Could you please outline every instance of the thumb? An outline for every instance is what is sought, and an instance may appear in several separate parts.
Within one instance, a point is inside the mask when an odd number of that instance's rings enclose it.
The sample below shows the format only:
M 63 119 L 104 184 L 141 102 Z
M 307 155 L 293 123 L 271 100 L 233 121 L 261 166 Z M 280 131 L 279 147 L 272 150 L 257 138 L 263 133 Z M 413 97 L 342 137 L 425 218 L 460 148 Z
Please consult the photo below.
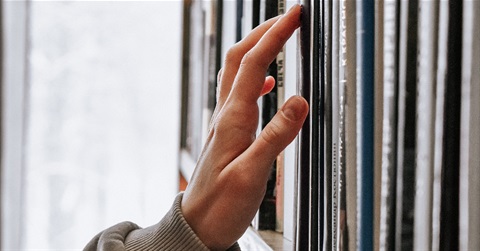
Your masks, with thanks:
M 307 101 L 303 97 L 297 96 L 293 96 L 287 101 L 262 131 L 260 135 L 244 153 L 242 157 L 249 167 L 256 169 L 260 167 L 265 171 L 256 170 L 252 173 L 264 172 L 267 178 L 269 174 L 271 163 L 273 162 L 280 152 L 284 150 L 286 146 L 292 142 L 301 128 L 304 122 L 309 110 Z

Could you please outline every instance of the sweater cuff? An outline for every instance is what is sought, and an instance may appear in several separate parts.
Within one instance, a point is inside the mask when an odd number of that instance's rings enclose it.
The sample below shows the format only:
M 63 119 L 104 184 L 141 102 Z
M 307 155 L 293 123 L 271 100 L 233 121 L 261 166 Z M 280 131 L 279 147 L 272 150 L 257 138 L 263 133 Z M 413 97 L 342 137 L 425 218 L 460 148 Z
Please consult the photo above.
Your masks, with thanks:
M 209 250 L 195 234 L 186 221 L 181 211 L 181 202 L 183 197 L 183 193 L 179 193 L 175 199 L 174 203 L 169 211 L 160 222 L 150 227 L 143 229 L 134 230 L 127 236 L 125 244 L 126 250 L 130 251 L 151 250 L 203 250 L 207 251 Z
M 176 198 L 171 208 L 159 223 L 144 229 L 138 229 L 133 231 L 126 237 L 125 244 L 125 251 L 131 251 L 156 250 L 202 250 L 209 251 L 209 248 L 198 238 L 185 219 L 181 210 L 181 202 L 183 197 L 183 193 L 179 193 Z M 228 251 L 239 251 L 240 248 L 237 242 L 228 249 Z

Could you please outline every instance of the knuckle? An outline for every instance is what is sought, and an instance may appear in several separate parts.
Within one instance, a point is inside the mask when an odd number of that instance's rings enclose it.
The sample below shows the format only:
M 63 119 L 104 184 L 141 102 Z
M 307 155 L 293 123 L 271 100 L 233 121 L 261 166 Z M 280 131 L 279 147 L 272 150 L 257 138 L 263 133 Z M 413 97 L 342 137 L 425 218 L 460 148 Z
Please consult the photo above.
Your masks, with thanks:
M 232 64 L 239 64 L 243 56 L 238 45 L 238 44 L 234 45 L 227 51 L 227 52 L 225 56 L 225 65 Z
M 270 63 L 266 61 L 264 57 L 258 56 L 258 52 L 256 52 L 252 49 L 246 53 L 245 53 L 240 64 L 240 67 L 243 67 L 247 65 L 250 67 L 257 69 L 266 70 Z
M 255 61 L 257 61 L 253 54 L 252 50 L 251 50 L 246 53 L 245 54 L 242 59 L 240 65 L 242 66 L 254 64 L 258 64 L 259 63 Z

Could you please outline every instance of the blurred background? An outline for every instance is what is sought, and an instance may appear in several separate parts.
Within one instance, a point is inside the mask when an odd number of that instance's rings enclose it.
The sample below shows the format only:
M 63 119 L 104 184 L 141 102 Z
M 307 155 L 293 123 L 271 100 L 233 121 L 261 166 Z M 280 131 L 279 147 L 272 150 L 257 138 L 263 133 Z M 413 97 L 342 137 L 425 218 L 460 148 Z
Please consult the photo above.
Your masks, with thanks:
M 2 139 L 1 160 L 3 169 L 1 174 L 2 210 L 1 226 L 2 232 L 1 250 L 79 250 L 97 233 L 116 223 L 127 220 L 146 226 L 156 223 L 169 208 L 178 190 L 178 159 L 180 120 L 182 0 L 163 1 L 2 1 L 1 17 L 3 49 L 2 76 Z

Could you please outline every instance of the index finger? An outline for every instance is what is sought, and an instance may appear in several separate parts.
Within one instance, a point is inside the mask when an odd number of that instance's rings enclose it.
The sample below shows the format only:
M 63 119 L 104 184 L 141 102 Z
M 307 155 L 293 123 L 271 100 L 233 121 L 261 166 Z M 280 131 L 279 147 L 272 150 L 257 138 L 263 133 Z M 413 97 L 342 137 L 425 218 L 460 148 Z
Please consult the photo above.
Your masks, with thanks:
M 261 93 L 265 79 L 265 74 L 267 69 L 270 64 L 276 57 L 286 42 L 300 25 L 301 5 L 295 5 L 285 14 L 266 32 L 255 46 L 249 51 L 245 55 L 242 60 L 237 76 L 233 85 L 231 94 L 233 99 L 239 99 L 249 103 L 257 101 Z

